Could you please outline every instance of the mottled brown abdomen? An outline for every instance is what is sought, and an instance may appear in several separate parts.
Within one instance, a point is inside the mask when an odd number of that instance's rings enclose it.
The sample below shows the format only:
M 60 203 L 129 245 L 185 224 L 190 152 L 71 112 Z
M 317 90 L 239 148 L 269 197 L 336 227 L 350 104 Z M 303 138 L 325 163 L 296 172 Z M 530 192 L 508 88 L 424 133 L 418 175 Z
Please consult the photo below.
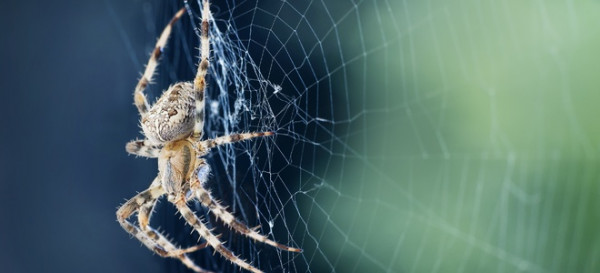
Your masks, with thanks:
M 192 133 L 194 126 L 195 100 L 192 83 L 187 82 L 176 84 L 168 88 L 158 100 L 142 118 L 141 125 L 144 133 L 152 143 L 159 144 L 180 139 L 187 137 Z

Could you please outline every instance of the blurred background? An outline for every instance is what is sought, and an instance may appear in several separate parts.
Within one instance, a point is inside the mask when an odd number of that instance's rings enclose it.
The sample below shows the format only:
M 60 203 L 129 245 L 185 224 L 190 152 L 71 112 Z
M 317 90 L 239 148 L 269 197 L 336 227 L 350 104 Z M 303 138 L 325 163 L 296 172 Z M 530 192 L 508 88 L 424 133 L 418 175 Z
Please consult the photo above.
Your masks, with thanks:
M 600 1 L 375 1 L 228 1 L 214 1 L 211 8 L 215 19 L 212 82 L 208 100 L 216 103 L 205 129 L 209 137 L 229 131 L 276 130 L 277 137 L 218 150 L 208 157 L 214 170 L 209 186 L 241 219 L 280 242 L 303 248 L 303 254 L 284 253 L 252 242 L 225 230 L 229 247 L 261 269 L 270 272 L 600 272 L 600 159 L 600 126 L 598 110 L 600 103 Z M 159 34 L 183 1 L 1 1 L 0 22 L 5 28 L 0 46 L 1 61 L 0 200 L 0 272 L 189 272 L 175 260 L 157 257 L 121 229 L 115 218 L 115 211 L 124 200 L 145 189 L 156 174 L 156 161 L 126 155 L 124 143 L 141 136 L 131 93 Z M 198 41 L 193 29 L 198 23 L 199 3 L 190 2 L 190 12 L 176 27 L 149 95 L 154 98 L 172 82 L 192 79 L 196 69 Z M 163 200 L 152 223 L 167 231 L 179 244 L 192 245 L 198 239 Z M 234 267 L 207 248 L 191 256 L 201 266 L 219 272 L 234 272 Z M 228 63 L 219 60 L 235 60 L 250 69 L 231 81 Z M 220 225 L 201 207 L 194 208 L 213 225 Z M 240 110 L 228 116 L 221 109 Z

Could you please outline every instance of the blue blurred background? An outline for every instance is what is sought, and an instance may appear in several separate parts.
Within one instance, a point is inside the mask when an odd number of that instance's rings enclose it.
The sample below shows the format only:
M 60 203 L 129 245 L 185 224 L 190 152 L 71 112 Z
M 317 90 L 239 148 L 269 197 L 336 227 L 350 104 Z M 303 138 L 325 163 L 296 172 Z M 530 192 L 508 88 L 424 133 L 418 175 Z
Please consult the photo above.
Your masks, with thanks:
M 4 26 L 1 49 L 2 69 L 0 83 L 2 94 L 0 112 L 4 119 L 0 135 L 2 142 L 0 161 L 0 263 L 2 272 L 151 272 L 157 272 L 155 257 L 140 250 L 140 246 L 128 238 L 115 220 L 115 208 L 128 197 L 143 189 L 144 184 L 135 184 L 130 181 L 150 181 L 155 162 L 147 160 L 136 160 L 124 153 L 124 143 L 138 136 L 137 116 L 129 93 L 143 67 L 141 63 L 147 56 L 144 39 L 154 40 L 146 36 L 145 21 L 140 19 L 140 1 L 1 1 L 0 6 L 0 24 Z M 139 58 L 129 52 L 134 48 L 139 50 Z

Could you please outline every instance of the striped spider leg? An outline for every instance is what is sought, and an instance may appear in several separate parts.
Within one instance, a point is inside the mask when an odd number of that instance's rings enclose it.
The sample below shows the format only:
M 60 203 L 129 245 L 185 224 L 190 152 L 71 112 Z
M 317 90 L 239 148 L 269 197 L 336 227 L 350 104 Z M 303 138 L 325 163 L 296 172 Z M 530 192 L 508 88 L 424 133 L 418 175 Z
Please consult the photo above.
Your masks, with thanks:
M 195 264 L 186 254 L 209 246 L 229 261 L 251 272 L 262 272 L 233 253 L 220 240 L 186 204 L 192 200 L 197 200 L 219 219 L 235 231 L 252 239 L 291 252 L 301 252 L 299 248 L 294 248 L 275 242 L 239 221 L 222 205 L 212 197 L 209 190 L 203 187 L 208 177 L 210 168 L 203 158 L 212 148 L 258 137 L 271 136 L 273 132 L 257 132 L 234 134 L 201 141 L 203 132 L 205 78 L 209 67 L 209 20 L 211 16 L 208 0 L 204 0 L 202 6 L 201 39 L 201 54 L 197 73 L 193 82 L 179 82 L 169 87 L 153 105 L 149 105 L 143 92 L 150 81 L 174 24 L 183 15 L 184 9 L 179 10 L 163 31 L 159 38 L 143 75 L 134 90 L 134 102 L 141 116 L 141 125 L 146 139 L 128 142 L 125 149 L 131 154 L 158 159 L 159 174 L 151 184 L 149 188 L 130 199 L 117 210 L 117 218 L 122 227 L 151 250 L 163 257 L 170 257 L 178 259 L 189 268 L 197 272 L 209 272 Z M 192 226 L 206 242 L 195 246 L 181 249 L 149 225 L 151 215 L 157 200 L 163 195 L 167 195 L 167 200 L 175 206 L 188 224 Z M 127 219 L 137 212 L 137 226 Z
M 184 249 L 179 249 L 164 236 L 148 225 L 153 208 L 158 198 L 165 193 L 164 192 L 157 177 L 154 181 L 148 189 L 140 193 L 129 200 L 118 209 L 117 214 L 117 218 L 122 227 L 129 233 L 140 241 L 151 250 L 162 257 L 171 257 L 179 259 L 181 262 L 196 272 L 209 272 L 197 266 L 186 254 L 206 247 L 206 243 Z M 127 220 L 134 212 L 138 212 L 138 220 L 139 228 Z

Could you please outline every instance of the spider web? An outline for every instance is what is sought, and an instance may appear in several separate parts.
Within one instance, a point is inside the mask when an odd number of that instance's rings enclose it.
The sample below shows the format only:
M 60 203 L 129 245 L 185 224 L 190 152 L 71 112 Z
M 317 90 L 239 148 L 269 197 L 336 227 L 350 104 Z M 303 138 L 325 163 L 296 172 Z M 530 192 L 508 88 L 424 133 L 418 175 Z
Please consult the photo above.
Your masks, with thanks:
M 506 1 L 298 1 L 244 1 L 228 0 L 212 2 L 213 21 L 210 31 L 212 55 L 207 94 L 205 137 L 214 137 L 237 132 L 274 131 L 277 136 L 224 146 L 207 156 L 213 170 L 208 186 L 239 218 L 276 241 L 304 249 L 302 254 L 282 252 L 228 231 L 199 205 L 195 209 L 220 233 L 230 249 L 260 269 L 275 272 L 598 272 L 600 251 L 598 185 L 599 123 L 594 119 L 599 98 L 597 73 L 600 69 L 596 51 L 600 46 L 599 2 L 575 3 L 570 1 L 534 2 Z M 193 79 L 198 58 L 199 3 L 191 1 L 189 14 L 174 30 L 151 93 L 159 95 L 161 89 L 173 82 Z M 155 37 L 182 2 L 144 3 L 147 24 Z M 173 223 L 174 211 L 164 208 L 156 222 L 185 244 L 196 243 L 182 222 Z M 209 250 L 202 250 L 191 257 L 206 269 L 232 273 L 235 267 Z M 186 272 L 186 268 L 176 261 L 165 260 L 171 272 Z M 154 44 L 148 42 L 148 53 Z

